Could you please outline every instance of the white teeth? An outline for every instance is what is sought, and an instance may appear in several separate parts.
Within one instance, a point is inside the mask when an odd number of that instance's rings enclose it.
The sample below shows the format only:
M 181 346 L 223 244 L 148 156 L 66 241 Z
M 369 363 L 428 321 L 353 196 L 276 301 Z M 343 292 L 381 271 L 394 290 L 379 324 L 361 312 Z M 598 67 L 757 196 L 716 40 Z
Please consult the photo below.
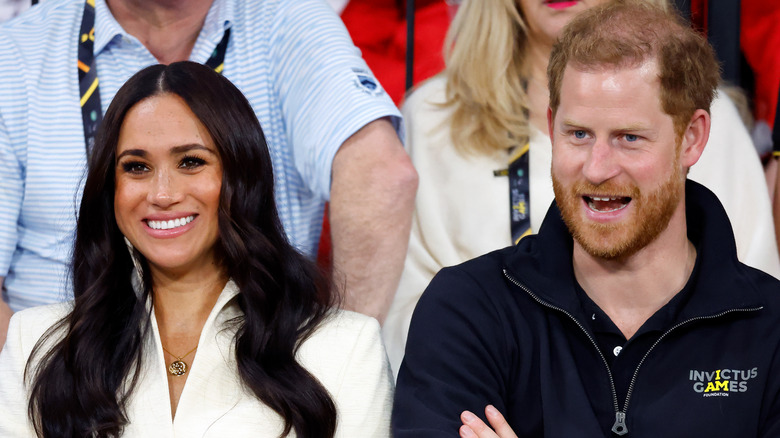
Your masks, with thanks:
M 620 210 L 626 207 L 627 207 L 628 203 L 623 204 L 620 206 L 616 208 L 602 209 L 597 208 L 593 202 L 589 202 L 588 205 L 590 209 L 599 212 L 611 212 Z M 602 199 L 596 198 L 591 198 L 594 200 L 600 200 Z
M 614 197 L 607 198 L 605 197 L 591 197 L 592 200 L 597 201 L 614 201 L 618 199 L 620 198 Z
M 166 230 L 183 226 L 189 223 L 194 219 L 194 215 L 193 215 L 182 218 L 178 218 L 174 220 L 162 221 L 147 220 L 147 223 L 150 228 L 157 230 Z

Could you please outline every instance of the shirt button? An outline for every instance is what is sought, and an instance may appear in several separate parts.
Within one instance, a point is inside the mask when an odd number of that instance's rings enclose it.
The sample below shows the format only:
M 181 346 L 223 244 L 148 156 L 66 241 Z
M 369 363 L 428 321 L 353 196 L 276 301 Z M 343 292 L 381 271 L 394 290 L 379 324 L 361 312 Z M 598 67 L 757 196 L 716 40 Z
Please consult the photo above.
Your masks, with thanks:
M 613 350 L 613 352 L 614 356 L 618 356 L 622 350 L 623 347 L 621 346 L 616 346 Z

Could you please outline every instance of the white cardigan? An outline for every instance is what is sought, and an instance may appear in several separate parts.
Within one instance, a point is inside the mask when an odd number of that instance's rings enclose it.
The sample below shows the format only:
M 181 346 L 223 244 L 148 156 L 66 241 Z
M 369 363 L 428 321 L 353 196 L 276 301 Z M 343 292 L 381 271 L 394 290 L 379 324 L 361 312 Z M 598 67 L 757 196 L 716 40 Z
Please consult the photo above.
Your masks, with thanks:
M 226 321 L 241 314 L 233 297 L 239 292 L 231 280 L 222 292 L 203 329 L 175 415 L 172 420 L 165 364 L 156 319 L 151 317 L 153 331 L 147 340 L 141 378 L 129 402 L 127 413 L 129 424 L 122 435 L 128 437 L 278 437 L 284 428 L 281 417 L 257 399 L 243 385 L 238 376 L 233 346 L 233 330 L 222 330 Z M 389 437 L 393 387 L 392 379 L 380 336 L 379 325 L 375 319 L 347 311 L 335 311 L 299 349 L 297 359 L 329 392 L 336 405 L 338 414 L 337 437 Z M 0 353 L 0 437 L 36 437 L 27 418 L 28 389 L 22 380 L 25 365 L 33 347 L 45 330 L 70 311 L 71 302 L 23 310 L 12 317 L 5 348 Z
M 402 110 L 407 128 L 406 146 L 420 177 L 408 251 L 400 284 L 382 330 L 393 371 L 397 374 L 402 358 L 412 312 L 421 294 L 432 278 L 442 267 L 455 265 L 488 252 L 511 245 L 509 210 L 508 177 L 493 177 L 493 170 L 506 169 L 508 154 L 502 150 L 491 154 L 461 154 L 453 147 L 449 127 L 451 109 L 440 106 L 445 96 L 445 78 L 437 76 L 423 84 L 407 99 Z M 714 101 L 711 108 L 712 126 L 709 141 L 700 159 L 690 170 L 689 178 L 705 185 L 716 194 L 725 208 L 733 226 L 740 261 L 780 278 L 780 261 L 776 244 L 769 195 L 759 158 L 733 103 L 722 92 Z M 537 231 L 554 197 L 550 173 L 552 156 L 550 138 L 534 128 L 530 141 L 530 210 L 532 231 Z

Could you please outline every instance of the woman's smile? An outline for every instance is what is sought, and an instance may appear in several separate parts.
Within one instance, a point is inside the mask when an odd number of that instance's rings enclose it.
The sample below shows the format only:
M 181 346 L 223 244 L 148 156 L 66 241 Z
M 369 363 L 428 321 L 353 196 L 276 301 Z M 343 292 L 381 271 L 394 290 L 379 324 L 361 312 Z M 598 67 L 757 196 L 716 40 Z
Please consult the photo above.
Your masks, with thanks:
M 155 230 L 166 230 L 171 229 L 178 228 L 190 223 L 195 217 L 194 215 L 190 215 L 182 218 L 173 219 L 169 220 L 146 220 L 147 225 L 151 228 Z

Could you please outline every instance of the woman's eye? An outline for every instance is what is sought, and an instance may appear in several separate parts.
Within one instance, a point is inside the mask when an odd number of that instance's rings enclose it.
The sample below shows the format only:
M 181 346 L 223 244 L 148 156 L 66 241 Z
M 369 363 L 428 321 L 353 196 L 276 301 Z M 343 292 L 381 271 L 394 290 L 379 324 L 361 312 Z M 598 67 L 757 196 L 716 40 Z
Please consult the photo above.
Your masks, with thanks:
M 586 136 L 587 135 L 585 131 L 583 130 L 575 130 L 573 133 L 574 137 L 578 139 L 584 139 Z
M 135 174 L 139 174 L 144 172 L 148 170 L 148 167 L 144 163 L 138 162 L 126 162 L 121 164 L 123 171 L 127 173 Z
M 179 167 L 186 169 L 193 169 L 201 166 L 206 164 L 205 160 L 197 157 L 191 156 L 187 156 L 182 159 Z

